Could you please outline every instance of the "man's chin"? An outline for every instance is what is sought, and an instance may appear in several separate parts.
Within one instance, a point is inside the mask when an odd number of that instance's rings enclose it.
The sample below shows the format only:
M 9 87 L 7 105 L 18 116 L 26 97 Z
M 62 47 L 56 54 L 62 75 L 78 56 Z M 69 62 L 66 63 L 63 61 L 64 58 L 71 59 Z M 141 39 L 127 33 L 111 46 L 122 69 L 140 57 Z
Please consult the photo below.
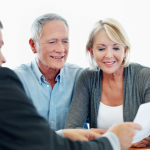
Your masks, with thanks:
M 65 66 L 55 66 L 51 68 L 59 70 L 63 68 Z
M 65 64 L 56 64 L 49 67 L 55 69 L 59 70 L 63 68 Z
M 64 67 L 65 63 L 66 62 L 62 62 L 60 63 L 54 63 L 52 66 L 52 68 L 57 69 L 62 69 Z

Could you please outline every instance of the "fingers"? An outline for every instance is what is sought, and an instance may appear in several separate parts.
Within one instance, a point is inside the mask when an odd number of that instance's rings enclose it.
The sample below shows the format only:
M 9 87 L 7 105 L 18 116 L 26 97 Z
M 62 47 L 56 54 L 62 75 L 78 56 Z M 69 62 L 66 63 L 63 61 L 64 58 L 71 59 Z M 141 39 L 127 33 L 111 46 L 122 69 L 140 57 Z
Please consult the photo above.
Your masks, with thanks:
M 150 137 L 148 137 L 143 140 L 145 140 L 149 142 L 150 142 Z
M 68 138 L 73 141 L 79 140 L 80 141 L 88 141 L 88 135 L 85 130 L 77 129 L 64 129 L 63 131 L 64 137 Z
M 144 140 L 141 141 L 141 144 L 148 145 L 149 143 L 149 141 L 148 141 L 144 139 Z
M 131 123 L 133 128 L 136 130 L 141 130 L 142 128 L 142 126 L 136 123 Z
M 150 142 L 146 140 L 142 140 L 142 141 L 132 144 L 132 147 L 146 147 L 149 143 Z
M 107 132 L 107 130 L 106 129 L 96 128 L 98 129 L 92 128 L 89 130 L 93 130 L 91 131 L 95 132 L 99 134 L 103 134 Z
M 88 139 L 91 140 L 96 138 L 100 138 L 101 136 L 101 134 L 91 131 L 93 130 L 88 130 L 89 134 L 89 135 Z
M 77 139 L 77 140 L 82 141 L 89 141 L 89 139 L 84 136 L 81 136 L 81 137 Z M 75 141 L 76 141 L 76 140 L 75 140 Z
M 142 148 L 147 146 L 145 144 L 141 144 L 137 147 L 141 147 Z
M 149 143 L 145 145 L 149 146 L 150 144 L 150 137 L 148 137 L 143 140 L 145 140 Z
M 142 148 L 147 146 L 144 144 L 142 144 L 139 142 L 137 143 L 132 144 L 131 148 L 132 147 L 141 147 Z

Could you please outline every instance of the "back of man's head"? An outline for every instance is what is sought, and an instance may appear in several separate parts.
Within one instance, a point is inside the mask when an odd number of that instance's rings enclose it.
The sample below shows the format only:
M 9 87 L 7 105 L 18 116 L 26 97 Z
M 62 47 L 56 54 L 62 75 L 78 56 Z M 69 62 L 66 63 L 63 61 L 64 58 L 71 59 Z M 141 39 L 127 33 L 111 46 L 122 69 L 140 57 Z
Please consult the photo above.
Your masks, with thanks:
M 1 20 L 0 23 L 0 28 L 3 29 L 3 26 Z

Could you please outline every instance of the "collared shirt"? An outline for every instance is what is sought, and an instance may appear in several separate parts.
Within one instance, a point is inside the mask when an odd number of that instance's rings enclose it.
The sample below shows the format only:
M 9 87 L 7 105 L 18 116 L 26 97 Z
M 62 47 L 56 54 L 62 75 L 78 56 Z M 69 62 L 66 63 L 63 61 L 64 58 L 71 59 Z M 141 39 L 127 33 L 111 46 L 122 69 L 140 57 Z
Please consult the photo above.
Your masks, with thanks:
M 62 129 L 64 129 L 65 122 L 67 113 L 71 103 L 72 97 L 74 92 L 75 84 L 79 76 L 83 69 L 75 65 L 67 63 L 65 65 L 60 71 L 60 73 L 56 76 L 55 81 L 57 81 L 53 88 L 53 90 L 51 86 L 45 79 L 45 78 L 39 69 L 35 59 L 30 63 L 26 64 L 22 64 L 21 66 L 14 69 L 15 72 L 18 76 L 22 82 L 26 93 L 29 98 L 31 99 L 39 114 L 45 118 L 50 124 L 51 128 L 56 131 Z

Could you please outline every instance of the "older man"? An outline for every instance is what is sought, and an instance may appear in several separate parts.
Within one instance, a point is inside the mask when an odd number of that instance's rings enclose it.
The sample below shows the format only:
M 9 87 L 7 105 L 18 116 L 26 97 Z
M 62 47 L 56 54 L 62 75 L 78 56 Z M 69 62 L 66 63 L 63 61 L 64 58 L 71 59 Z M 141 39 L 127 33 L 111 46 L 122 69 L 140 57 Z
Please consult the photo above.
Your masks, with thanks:
M 138 124 L 130 123 L 115 124 L 111 129 L 100 138 L 97 137 L 101 136 L 90 130 L 73 129 L 69 129 L 63 130 L 63 135 L 67 138 L 63 138 L 57 135 L 49 126 L 48 122 L 44 118 L 40 117 L 32 103 L 32 101 L 27 97 L 25 93 L 22 85 L 15 73 L 9 69 L 0 67 L 0 149 L 3 150 L 7 149 L 8 150 L 49 150 L 47 149 L 53 150 L 57 149 L 66 150 L 72 150 L 72 149 L 76 150 L 80 149 L 81 150 L 117 150 L 126 150 L 131 144 L 133 137 L 135 133 L 134 129 L 142 129 Z M 0 24 L 0 64 L 7 62 L 2 54 L 1 49 L 4 43 L 2 37 L 1 28 L 3 28 L 1 21 Z M 70 140 L 78 140 L 87 141 L 94 138 L 98 138 L 89 142 L 81 142 L 79 141 L 73 142 Z
M 36 18 L 31 27 L 31 38 L 29 42 L 33 53 L 37 55 L 33 61 L 28 64 L 24 64 L 19 67 L 15 68 L 14 70 L 22 82 L 26 92 L 29 98 L 33 101 L 34 105 L 41 116 L 48 120 L 52 129 L 55 130 L 64 129 L 65 122 L 68 111 L 72 98 L 74 90 L 75 84 L 82 70 L 81 68 L 75 65 L 66 63 L 69 51 L 69 33 L 68 24 L 66 20 L 60 16 L 55 14 L 46 14 Z
M 26 92 L 29 98 L 33 101 L 34 105 L 41 116 L 42 116 L 48 120 L 52 129 L 56 131 L 56 130 L 63 129 L 65 123 L 66 117 L 72 98 L 74 91 L 75 84 L 82 70 L 81 68 L 75 65 L 66 63 L 69 51 L 69 33 L 68 24 L 66 20 L 60 16 L 55 14 L 46 14 L 36 18 L 31 27 L 31 38 L 29 41 L 33 54 L 37 54 L 37 56 L 32 62 L 28 64 L 24 64 L 14 69 L 18 76 L 22 82 Z

